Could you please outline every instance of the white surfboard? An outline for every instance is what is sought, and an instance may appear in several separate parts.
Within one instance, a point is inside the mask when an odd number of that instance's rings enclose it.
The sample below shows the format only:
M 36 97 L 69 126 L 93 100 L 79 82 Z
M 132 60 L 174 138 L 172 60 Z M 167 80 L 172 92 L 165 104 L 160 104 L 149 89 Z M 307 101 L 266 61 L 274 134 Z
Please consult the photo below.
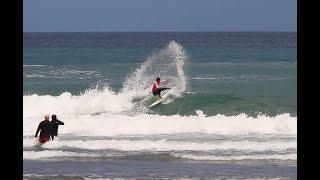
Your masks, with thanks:
M 157 99 L 155 102 L 148 106 L 149 108 L 154 106 L 158 104 L 164 100 L 169 97 L 170 93 L 169 92 L 173 89 L 175 88 L 175 86 L 168 91 L 162 96 L 162 99 Z
M 149 106 L 149 108 L 154 106 L 158 104 L 164 100 L 169 96 L 169 95 L 168 91 L 166 94 L 162 96 L 162 99 L 158 99 L 153 103 Z

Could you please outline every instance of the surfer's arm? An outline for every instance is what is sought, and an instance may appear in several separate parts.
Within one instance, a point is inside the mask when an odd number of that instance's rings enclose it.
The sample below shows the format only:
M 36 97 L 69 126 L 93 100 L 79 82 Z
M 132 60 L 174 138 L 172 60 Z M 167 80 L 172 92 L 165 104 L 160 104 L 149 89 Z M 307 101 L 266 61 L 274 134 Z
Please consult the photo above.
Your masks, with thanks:
M 58 121 L 58 125 L 64 125 L 64 122 L 63 122 L 59 120 Z

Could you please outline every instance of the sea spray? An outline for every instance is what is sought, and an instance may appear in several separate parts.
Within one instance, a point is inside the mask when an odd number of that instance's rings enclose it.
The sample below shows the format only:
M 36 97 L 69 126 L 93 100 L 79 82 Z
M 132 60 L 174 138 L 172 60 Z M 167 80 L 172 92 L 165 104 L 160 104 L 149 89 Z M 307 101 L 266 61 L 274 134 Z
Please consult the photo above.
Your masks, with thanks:
M 155 81 L 156 77 L 160 77 L 165 85 L 171 87 L 176 86 L 176 92 L 183 92 L 186 87 L 186 78 L 184 72 L 184 64 L 187 59 L 187 56 L 181 45 L 180 45 L 174 41 L 171 41 L 166 48 L 157 52 L 152 55 L 142 64 L 140 68 L 139 68 L 126 78 L 122 92 L 129 92 L 133 91 L 137 93 L 144 92 L 149 92 L 151 87 L 152 82 Z

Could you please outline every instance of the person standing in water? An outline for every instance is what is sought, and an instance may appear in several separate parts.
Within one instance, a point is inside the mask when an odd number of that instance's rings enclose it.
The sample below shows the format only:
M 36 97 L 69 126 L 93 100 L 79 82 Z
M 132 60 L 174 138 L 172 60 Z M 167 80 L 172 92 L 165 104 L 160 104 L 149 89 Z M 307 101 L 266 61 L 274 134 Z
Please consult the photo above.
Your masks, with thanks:
M 56 115 L 54 113 L 51 117 L 52 121 L 51 119 L 52 128 L 52 132 L 53 136 L 58 136 L 58 126 L 60 125 L 64 125 L 64 123 L 62 121 L 58 120 Z
M 161 78 L 157 77 L 155 82 L 153 84 L 152 88 L 152 92 L 154 96 L 158 95 L 160 99 L 162 99 L 161 94 L 160 96 L 161 91 L 168 89 L 172 89 L 171 88 L 163 87 L 159 87 L 161 82 L 160 83 L 160 79 Z
M 42 121 L 38 126 L 35 136 L 36 139 L 39 132 L 40 130 L 39 142 L 43 144 L 44 143 L 50 140 L 50 136 L 51 137 L 53 141 L 54 137 L 52 133 L 52 125 L 50 121 L 49 120 L 49 115 L 45 115 L 45 120 Z

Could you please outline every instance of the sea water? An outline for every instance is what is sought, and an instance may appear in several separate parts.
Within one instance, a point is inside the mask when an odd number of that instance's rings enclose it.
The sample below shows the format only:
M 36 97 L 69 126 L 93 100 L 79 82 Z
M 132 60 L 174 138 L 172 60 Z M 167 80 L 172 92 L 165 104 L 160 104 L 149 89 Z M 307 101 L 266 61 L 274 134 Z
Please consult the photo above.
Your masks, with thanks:
M 218 179 L 297 179 L 297 76 L 296 33 L 291 32 L 120 32 L 108 33 L 24 33 L 23 86 L 23 171 L 25 179 L 42 178 L 69 178 L 73 179 L 122 178 Z M 66 124 L 59 127 L 59 137 L 39 147 L 34 136 L 38 124 L 42 121 L 45 114 L 54 114 Z M 176 87 L 167 100 L 152 108 L 147 107 L 157 99 L 151 94 L 151 86 L 156 77 L 161 77 L 164 87 Z

